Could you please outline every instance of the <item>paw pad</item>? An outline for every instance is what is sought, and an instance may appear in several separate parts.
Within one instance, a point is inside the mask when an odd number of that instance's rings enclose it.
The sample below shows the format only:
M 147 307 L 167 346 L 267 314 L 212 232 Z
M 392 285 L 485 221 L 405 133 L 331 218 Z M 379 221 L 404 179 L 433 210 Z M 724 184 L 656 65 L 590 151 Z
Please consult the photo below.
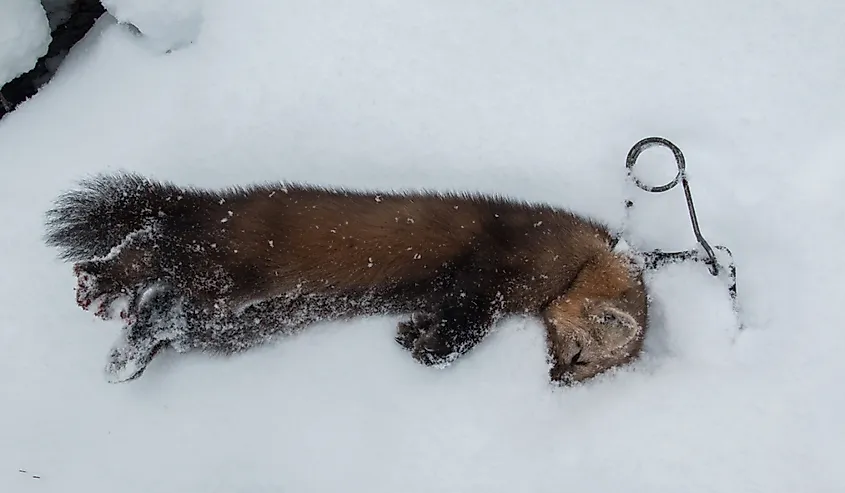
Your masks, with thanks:
M 123 292 L 110 292 L 106 291 L 96 276 L 82 270 L 78 266 L 74 269 L 78 274 L 76 292 L 76 302 L 85 311 L 94 308 L 94 315 L 99 318 L 105 320 L 110 320 L 114 317 L 112 308 L 115 303 L 125 297 Z M 128 318 L 121 313 L 121 318 L 127 320 Z

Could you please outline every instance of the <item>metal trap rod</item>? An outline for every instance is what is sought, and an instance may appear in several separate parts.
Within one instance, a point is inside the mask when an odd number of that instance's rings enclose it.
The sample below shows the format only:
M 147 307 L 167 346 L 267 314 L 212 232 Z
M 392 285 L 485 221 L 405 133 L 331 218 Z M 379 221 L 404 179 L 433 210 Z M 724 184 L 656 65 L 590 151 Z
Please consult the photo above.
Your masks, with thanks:
M 707 256 L 703 258 L 698 250 L 691 250 L 671 252 L 666 252 L 659 249 L 644 253 L 643 257 L 647 268 L 654 269 L 672 262 L 693 261 L 703 262 L 707 264 L 710 272 L 713 276 L 718 276 L 720 272 L 720 266 L 714 251 L 701 233 L 686 173 L 686 163 L 682 152 L 675 144 L 662 137 L 647 137 L 636 143 L 629 152 L 626 159 L 627 176 L 632 181 L 642 190 L 653 193 L 661 193 L 673 189 L 680 181 L 684 189 L 688 211 L 694 234 L 698 243 Z M 674 179 L 664 185 L 652 187 L 644 184 L 633 174 L 633 169 L 641 153 L 652 146 L 662 146 L 671 150 L 674 156 L 678 170 Z M 726 246 L 718 245 L 714 248 L 725 252 L 730 260 L 728 267 L 728 275 L 730 279 L 729 292 L 734 310 L 738 315 L 736 277 L 736 270 L 732 252 Z M 632 200 L 626 200 L 626 212 L 635 205 Z

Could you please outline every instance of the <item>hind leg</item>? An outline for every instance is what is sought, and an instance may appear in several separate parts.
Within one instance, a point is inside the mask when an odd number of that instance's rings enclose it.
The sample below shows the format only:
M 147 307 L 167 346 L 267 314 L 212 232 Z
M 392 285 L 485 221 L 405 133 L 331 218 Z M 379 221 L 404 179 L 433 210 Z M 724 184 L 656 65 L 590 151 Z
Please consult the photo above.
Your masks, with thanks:
M 77 277 L 77 302 L 85 311 L 93 306 L 97 307 L 96 316 L 106 319 L 111 318 L 110 309 L 115 302 L 122 299 L 130 300 L 130 307 L 124 315 L 128 316 L 137 303 L 139 296 L 154 282 L 160 277 L 155 259 L 155 245 L 151 237 L 130 237 L 127 241 L 116 253 L 105 258 L 79 262 L 74 265 L 74 273 Z
M 127 300 L 131 306 L 141 291 L 141 286 L 128 286 L 118 282 L 112 274 L 110 267 L 99 261 L 88 261 L 77 263 L 74 267 L 74 273 L 77 277 L 76 298 L 77 303 L 84 311 L 95 307 L 95 316 L 107 320 L 113 318 L 112 307 L 120 300 Z M 128 308 L 121 312 L 121 318 L 128 318 L 129 310 Z
M 177 300 L 169 289 L 161 289 L 153 293 L 150 300 L 139 310 L 137 319 L 129 323 L 109 353 L 108 360 L 105 370 L 109 381 L 113 383 L 126 382 L 140 377 L 160 350 L 179 340 L 184 331 L 186 321 L 180 300 Z
M 139 378 L 144 372 L 157 353 L 168 345 L 168 341 L 142 337 L 124 338 L 113 346 L 109 354 L 105 370 L 106 376 L 109 383 L 124 383 Z M 132 334 L 131 328 L 128 334 Z

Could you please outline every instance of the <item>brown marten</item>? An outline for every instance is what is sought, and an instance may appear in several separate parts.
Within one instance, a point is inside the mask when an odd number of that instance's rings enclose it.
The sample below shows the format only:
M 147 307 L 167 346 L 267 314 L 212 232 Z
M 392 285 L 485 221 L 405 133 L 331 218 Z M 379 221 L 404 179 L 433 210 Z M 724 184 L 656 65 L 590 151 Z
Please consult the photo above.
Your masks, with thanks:
M 641 269 L 632 257 L 614 250 L 615 238 L 605 226 L 565 210 L 479 194 L 356 191 L 279 183 L 211 190 L 181 187 L 132 174 L 113 174 L 84 179 L 77 190 L 62 194 L 48 213 L 46 243 L 60 248 L 63 259 L 77 261 L 74 268 L 79 277 L 78 302 L 85 308 L 98 304 L 98 314 L 108 319 L 116 301 L 129 301 L 121 315 L 129 321 L 124 333 L 125 341 L 114 349 L 108 369 L 116 382 L 139 377 L 158 349 L 169 345 L 180 351 L 195 349 L 231 354 L 321 320 L 373 314 L 403 314 L 411 317 L 399 324 L 396 339 L 419 363 L 443 367 L 475 346 L 503 315 L 538 315 L 546 326 L 552 382 L 580 382 L 638 357 L 647 323 L 647 298 Z

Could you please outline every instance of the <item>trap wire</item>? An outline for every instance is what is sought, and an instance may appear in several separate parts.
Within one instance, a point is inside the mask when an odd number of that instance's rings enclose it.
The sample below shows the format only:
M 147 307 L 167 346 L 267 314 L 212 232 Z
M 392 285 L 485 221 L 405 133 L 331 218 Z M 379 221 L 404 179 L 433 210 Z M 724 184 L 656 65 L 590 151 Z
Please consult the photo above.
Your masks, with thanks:
M 667 139 L 660 137 L 647 137 L 636 143 L 630 150 L 626 159 L 627 178 L 642 190 L 652 193 L 662 193 L 673 189 L 680 182 L 683 187 L 692 228 L 699 247 L 695 249 L 668 252 L 658 249 L 642 253 L 643 258 L 646 268 L 653 270 L 670 263 L 687 261 L 702 262 L 706 264 L 711 275 L 718 277 L 726 270 L 729 282 L 728 290 L 734 312 L 739 320 L 739 313 L 737 295 L 736 269 L 732 253 L 729 248 L 723 245 L 711 246 L 701 233 L 686 172 L 686 162 L 684 156 L 679 147 Z M 634 168 L 638 158 L 644 150 L 655 146 L 659 146 L 667 148 L 672 151 L 677 167 L 677 173 L 671 181 L 661 186 L 649 186 L 641 182 L 634 173 Z M 726 269 L 719 262 L 715 250 L 723 251 L 729 261 Z M 627 217 L 634 205 L 633 200 L 629 199 L 625 202 Z M 738 329 L 743 329 L 744 325 L 740 320 Z

